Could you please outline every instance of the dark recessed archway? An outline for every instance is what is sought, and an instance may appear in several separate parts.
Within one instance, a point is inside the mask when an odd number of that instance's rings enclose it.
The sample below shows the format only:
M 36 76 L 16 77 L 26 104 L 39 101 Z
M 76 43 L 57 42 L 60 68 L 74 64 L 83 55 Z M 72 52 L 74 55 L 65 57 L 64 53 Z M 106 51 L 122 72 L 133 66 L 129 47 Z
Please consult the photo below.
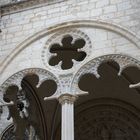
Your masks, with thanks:
M 89 100 L 82 103 L 78 105 L 75 109 L 75 140 L 94 140 L 92 139 L 99 140 L 139 140 L 140 138 L 140 133 L 139 135 L 140 127 L 140 110 L 136 109 L 135 106 L 123 101 L 114 99 L 112 98 L 96 98 L 98 99 Z
M 8 87 L 4 96 L 5 103 L 6 102 L 14 101 L 14 105 L 8 107 L 10 113 L 10 117 L 13 118 L 13 123 L 12 127 L 5 132 L 2 137 L 2 140 L 15 140 L 20 138 L 21 140 L 26 139 L 30 139 L 28 138 L 30 131 L 34 131 L 32 132 L 36 134 L 34 135 L 40 139 L 38 140 L 46 140 L 51 138 L 52 132 L 52 126 L 54 122 L 54 114 L 56 113 L 56 109 L 57 107 L 59 111 L 59 107 L 57 102 L 55 101 L 46 103 L 44 100 L 44 97 L 49 96 L 50 96 L 55 93 L 57 89 L 57 85 L 55 81 L 53 80 L 47 80 L 43 81 L 39 87 L 37 87 L 39 81 L 39 77 L 35 74 L 31 74 L 27 75 L 22 79 L 21 84 L 22 89 L 20 89 L 15 85 Z M 11 133 L 9 134 L 13 137 L 8 137 L 7 133 Z M 25 114 L 23 113 L 27 112 L 28 116 L 24 116 Z M 57 115 L 59 112 L 58 110 Z

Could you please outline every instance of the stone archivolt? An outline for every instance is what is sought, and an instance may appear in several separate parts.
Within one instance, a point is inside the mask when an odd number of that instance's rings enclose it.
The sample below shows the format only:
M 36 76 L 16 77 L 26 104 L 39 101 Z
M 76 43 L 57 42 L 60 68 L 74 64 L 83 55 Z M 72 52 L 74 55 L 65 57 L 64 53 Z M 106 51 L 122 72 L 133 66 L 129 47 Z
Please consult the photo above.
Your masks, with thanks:
M 140 132 L 139 114 L 140 112 L 135 108 L 132 106 L 124 102 L 118 100 L 106 98 L 100 98 L 102 99 L 97 99 L 89 101 L 86 103 L 79 106 L 79 110 L 77 107 L 77 112 L 75 116 L 75 139 L 84 140 L 88 140 L 86 139 L 92 140 L 93 138 L 96 140 L 128 140 L 133 139 L 137 140 L 140 139 L 140 137 L 139 130 Z

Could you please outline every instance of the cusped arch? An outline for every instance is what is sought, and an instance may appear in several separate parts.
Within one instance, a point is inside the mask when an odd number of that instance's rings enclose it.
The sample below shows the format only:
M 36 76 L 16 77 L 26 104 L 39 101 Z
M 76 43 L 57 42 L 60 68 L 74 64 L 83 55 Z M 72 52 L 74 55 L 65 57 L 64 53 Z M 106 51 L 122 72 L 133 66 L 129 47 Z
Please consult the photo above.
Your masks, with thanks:
M 123 27 L 119 26 L 115 24 L 108 23 L 103 21 L 91 20 L 77 20 L 79 21 L 75 21 L 65 22 L 61 24 L 58 24 L 52 27 L 47 28 L 33 35 L 26 39 L 16 47 L 6 59 L 2 62 L 2 66 L 0 71 L 1 75 L 3 73 L 5 69 L 8 65 L 20 52 L 26 48 L 32 43 L 41 38 L 45 36 L 55 32 L 59 30 L 70 28 L 77 28 L 81 27 L 94 28 L 92 27 L 96 28 L 105 29 L 116 33 L 119 34 L 124 37 L 132 43 L 139 48 L 140 48 L 140 39 L 133 33 L 129 31 Z
M 81 94 L 84 92 L 80 90 L 78 86 L 78 83 L 81 77 L 86 74 L 92 74 L 98 79 L 100 76 L 99 72 L 98 74 L 98 69 L 101 64 L 107 62 L 115 62 L 119 67 L 118 76 L 120 76 L 125 69 L 129 67 L 135 67 L 139 69 L 140 71 L 140 61 L 139 61 L 136 59 L 130 56 L 122 54 L 111 54 L 107 55 L 104 55 L 93 59 L 84 64 L 76 73 L 73 78 L 71 85 L 71 90 L 74 92 L 72 93 Z M 139 80 L 139 83 L 133 85 L 133 84 L 131 85 L 130 83 L 130 88 L 131 88 L 139 86 L 140 82 Z
M 1 96 L 3 95 L 9 86 L 16 86 L 20 89 L 22 88 L 21 86 L 21 82 L 24 77 L 30 75 L 37 75 L 39 79 L 37 86 L 37 88 L 46 80 L 51 80 L 55 81 L 57 85 L 57 89 L 55 93 L 53 94 L 57 94 L 61 91 L 60 87 L 60 84 L 58 78 L 52 73 L 44 69 L 38 68 L 28 68 L 30 69 L 25 69 L 18 72 L 14 74 L 10 77 L 4 82 L 3 83 L 0 87 L 0 90 Z
M 31 99 L 31 102 L 35 104 L 37 108 L 36 111 L 40 112 L 40 114 L 38 114 L 42 128 L 42 132 L 40 132 L 44 135 L 42 136 L 44 140 L 49 138 L 46 137 L 48 137 L 46 133 L 47 126 L 45 124 L 45 119 L 43 111 L 43 108 L 40 102 L 41 102 L 41 99 L 43 103 L 43 98 L 39 99 L 37 93 L 39 89 L 40 92 L 39 88 L 43 88 L 42 87 L 44 83 L 46 84 L 44 85 L 49 84 L 44 82 L 47 81 L 53 81 L 55 82 L 57 87 L 56 88 L 55 92 L 53 93 L 54 95 L 59 93 L 61 89 L 60 88 L 59 81 L 56 76 L 52 73 L 44 69 L 38 68 L 32 68 L 28 69 L 25 69 L 14 74 L 3 83 L 0 87 L 0 99 L 1 97 L 0 106 L 14 106 L 18 105 L 17 104 L 16 100 L 18 100 L 18 99 L 12 100 L 6 101 L 5 95 L 9 94 L 7 92 L 7 91 L 9 88 L 10 87 L 16 87 L 18 91 L 16 91 L 16 94 L 20 96 L 21 96 L 23 90 L 23 93 L 25 95 L 27 95 L 28 96 L 26 101 L 26 96 L 25 97 L 25 102 L 24 100 L 25 106 L 27 101 L 27 105 L 26 107 L 31 109 L 32 108 L 32 104 L 28 103 L 28 98 L 33 98 L 34 100 L 33 102 Z M 34 90 L 33 87 L 30 87 L 32 85 L 26 85 L 27 84 L 26 81 L 24 86 L 27 86 L 28 90 L 30 91 L 30 95 L 28 95 L 25 93 L 24 92 L 26 92 L 22 85 L 21 84 L 24 78 L 28 76 L 33 76 L 33 75 L 37 76 L 37 80 L 35 81 L 36 89 L 38 90 Z M 9 124 L 9 121 L 6 125 L 5 123 L 1 126 L 4 128 L 0 128 L 4 130 Z M 4 119 L 4 116 L 1 120 L 0 119 L 1 123 L 5 122 L 6 117 L 9 117 L 7 116 L 6 115 Z M 9 114 L 10 112 L 10 108 L 8 107 L 9 109 Z M 14 120 L 13 118 L 13 123 L 15 123 Z M 27 115 L 28 117 L 28 112 Z M 32 115 L 34 115 L 33 113 Z M 29 89 L 28 87 L 29 86 Z M 15 98 L 15 95 L 14 96 Z M 18 106 L 17 107 L 18 109 Z M 22 119 L 22 116 L 21 117 Z

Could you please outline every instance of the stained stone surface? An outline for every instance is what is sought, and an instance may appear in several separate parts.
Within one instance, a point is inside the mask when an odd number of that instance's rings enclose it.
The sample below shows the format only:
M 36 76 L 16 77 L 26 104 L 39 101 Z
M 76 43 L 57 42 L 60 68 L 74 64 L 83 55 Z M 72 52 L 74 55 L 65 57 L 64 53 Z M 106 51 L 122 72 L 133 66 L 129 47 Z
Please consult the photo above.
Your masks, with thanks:
M 61 112 L 60 104 L 56 100 L 44 102 L 44 97 L 49 97 L 53 95 L 55 99 L 62 94 L 69 93 L 73 95 L 80 95 L 89 90 L 90 94 L 79 98 L 75 104 L 75 139 L 82 140 L 90 139 L 101 140 L 140 140 L 140 121 L 139 117 L 140 101 L 140 87 L 129 86 L 135 84 L 139 85 L 140 79 L 139 73 L 140 69 L 140 20 L 139 16 L 140 10 L 140 4 L 139 0 L 52 0 L 0 0 L 0 100 L 3 100 L 3 96 L 7 87 L 14 85 L 18 85 L 19 89 L 22 90 L 21 81 L 24 77 L 26 82 L 26 88 L 31 106 L 20 104 L 14 105 L 14 111 L 10 111 L 14 114 L 16 109 L 19 119 L 29 106 L 31 115 L 30 122 L 34 126 L 30 134 L 41 131 L 41 139 L 50 139 L 55 140 L 60 138 L 61 134 L 60 130 Z M 0 134 L 3 133 L 3 140 L 15 140 L 14 127 L 10 125 L 16 121 L 12 119 L 8 120 L 9 114 L 8 106 L 0 109 Z M 79 81 L 84 74 L 88 74 L 92 80 L 84 83 L 82 87 L 78 86 Z M 107 61 L 117 63 L 117 66 L 105 64 L 99 67 L 99 65 Z M 112 98 L 105 101 L 101 100 L 96 102 L 96 98 Z M 26 140 L 28 140 L 29 131 L 25 131 L 24 136 Z M 49 63 L 52 59 L 56 59 L 55 63 Z M 69 34 L 70 38 L 65 37 Z M 120 99 L 123 103 L 118 102 Z M 112 78 L 116 77 L 116 81 Z M 87 88 L 83 87 L 87 84 Z M 90 104 L 90 100 L 94 101 Z M 86 106 L 82 105 L 83 102 Z

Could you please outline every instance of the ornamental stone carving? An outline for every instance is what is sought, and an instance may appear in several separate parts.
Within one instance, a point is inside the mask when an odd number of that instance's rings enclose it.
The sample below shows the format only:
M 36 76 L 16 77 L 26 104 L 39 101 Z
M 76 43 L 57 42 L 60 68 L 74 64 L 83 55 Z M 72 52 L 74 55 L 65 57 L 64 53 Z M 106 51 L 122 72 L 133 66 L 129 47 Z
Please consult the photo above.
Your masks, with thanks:
M 55 69 L 60 70 L 66 70 L 79 66 L 81 62 L 90 56 L 91 52 L 91 48 L 92 48 L 90 39 L 89 38 L 85 33 L 79 30 L 75 29 L 66 29 L 68 30 L 63 30 L 58 32 L 48 39 L 46 44 L 42 52 L 42 60 L 45 66 L 47 67 L 54 66 Z
M 80 110 L 79 111 L 77 107 L 77 112 L 75 118 L 75 139 L 78 140 L 93 140 L 91 139 L 100 140 L 138 140 L 140 139 L 140 135 L 139 130 L 140 132 L 139 113 L 140 113 L 137 109 L 130 105 L 124 102 L 106 98 L 108 99 L 97 99 L 90 101 L 87 103 L 80 106 L 79 105 Z
M 8 126 L 3 132 L 2 136 L 1 137 L 0 136 L 1 140 L 16 140 L 14 133 L 14 125 L 12 124 Z M 38 136 L 36 136 L 34 128 L 31 126 L 30 125 L 29 130 L 26 130 L 24 136 L 23 140 L 39 140 Z
M 96 58 L 91 60 L 82 66 L 75 75 L 72 82 L 72 87 L 71 87 L 73 92 L 79 93 L 84 92 L 79 89 L 78 84 L 80 77 L 82 77 L 82 75 L 87 74 L 92 74 L 96 76 L 98 79 L 100 76 L 98 72 L 98 67 L 104 62 L 110 61 L 114 61 L 114 62 L 118 63 L 119 67 L 118 77 L 119 76 L 120 76 L 123 70 L 126 69 L 126 68 L 131 66 L 138 67 L 139 70 L 140 68 L 140 62 L 133 58 L 125 55 L 117 54 L 109 54 L 111 55 L 107 55 Z M 139 86 L 139 82 L 138 84 L 135 86 Z M 130 88 L 132 86 L 131 84 Z
M 58 87 L 61 87 L 60 86 L 59 83 L 56 77 L 50 72 L 46 70 L 37 68 L 29 68 L 31 69 L 26 69 L 17 73 L 12 76 L 1 85 L 0 90 L 1 93 L 4 94 L 6 90 L 9 86 L 15 85 L 18 86 L 19 89 L 22 89 L 21 84 L 22 79 L 27 75 L 32 75 L 34 74 L 38 76 L 39 77 L 39 81 L 37 87 L 38 87 L 46 80 L 53 80 L 57 83 Z M 58 88 L 58 92 L 60 89 Z
M 15 138 L 14 139 L 19 139 L 23 140 L 25 132 L 26 129 L 29 137 L 30 131 L 30 126 L 32 126 L 35 134 L 36 135 L 31 137 L 35 137 L 37 140 L 42 139 L 46 139 L 46 135 L 42 130 L 42 128 L 45 132 L 44 125 L 44 119 L 40 114 L 37 116 L 34 114 L 41 112 L 42 107 L 39 107 L 39 103 L 37 103 L 41 101 L 34 102 L 38 99 L 35 100 L 36 96 L 34 92 L 33 94 L 29 89 L 25 89 L 29 86 L 25 87 L 24 84 L 24 78 L 25 78 L 29 76 L 33 76 L 33 75 L 37 77 L 37 82 L 36 80 L 34 87 L 35 85 L 36 91 L 37 91 L 41 89 L 43 84 L 48 84 L 48 82 L 51 82 L 54 86 L 58 84 L 59 86 L 59 83 L 56 77 L 50 72 L 42 69 L 33 68 L 31 69 L 27 69 L 19 72 L 10 77 L 7 81 L 5 81 L 1 87 L 1 99 L 3 99 L 3 100 L 0 105 L 1 106 L 8 106 L 9 114 L 8 119 L 12 118 L 14 125 L 14 131 L 12 131 L 13 134 Z M 51 94 L 56 94 L 60 92 L 60 85 L 56 90 L 48 92 L 54 92 Z M 33 110 L 34 106 L 36 108 L 36 112 L 33 111 L 34 109 Z M 36 119 L 37 121 L 36 117 L 39 118 L 39 121 L 35 122 Z M 37 131 L 38 127 L 40 129 Z M 32 135 L 33 135 L 32 131 L 31 134 Z M 44 82 L 49 81 L 46 83 Z M 4 128 L 6 127 L 4 126 L 3 126 Z M 13 140 L 12 139 L 8 139 L 11 140 Z M 43 102 L 43 97 L 42 100 Z
M 140 63 L 136 60 L 135 59 L 125 55 L 115 54 L 111 54 L 113 55 L 107 55 L 96 58 L 89 61 L 85 59 L 85 60 L 84 64 L 78 64 L 74 67 L 78 66 L 76 70 L 78 71 L 74 71 L 74 73 L 70 73 L 62 74 L 58 73 L 58 72 L 53 74 L 50 72 L 46 70 L 42 69 L 27 69 L 17 73 L 12 76 L 1 86 L 1 90 L 0 91 L 3 93 L 0 95 L 3 95 L 9 86 L 18 86 L 20 92 L 22 88 L 21 86 L 21 82 L 25 76 L 34 74 L 38 76 L 39 80 L 38 84 L 37 84 L 36 88 L 39 88 L 42 83 L 46 80 L 50 80 L 50 79 L 56 82 L 57 84 L 57 89 L 55 93 L 51 96 L 50 97 L 46 97 L 45 100 L 52 99 L 58 99 L 61 103 L 61 99 L 64 99 L 67 103 L 67 101 L 70 103 L 69 99 L 66 97 L 70 97 L 72 94 L 72 97 L 75 97 L 71 99 L 75 99 L 72 102 L 81 94 L 83 94 L 87 93 L 80 90 L 78 86 L 79 79 L 85 74 L 89 73 L 94 74 L 98 79 L 100 76 L 100 74 L 98 72 L 98 67 L 103 63 L 109 61 L 115 61 L 119 66 L 118 77 L 123 71 L 123 70 L 130 66 L 135 66 L 139 68 L 140 68 Z M 119 130 L 115 130 L 115 132 L 110 136 L 109 131 L 112 127 L 112 123 L 110 127 L 110 124 L 109 126 L 103 123 L 101 126 L 101 130 L 100 127 L 99 130 L 106 135 L 112 138 L 112 135 L 115 135 L 116 137 L 116 131 L 118 131 Z M 23 114 L 26 114 L 26 110 L 22 108 L 20 108 L 22 112 L 21 116 L 25 116 Z M 57 68 L 52 68 L 61 71 L 63 70 L 57 67 Z M 68 94 L 70 96 L 64 96 Z M 81 69 L 78 70 L 78 68 L 79 68 Z M 90 57 L 90 52 L 89 55 Z M 30 108 L 30 103 L 29 106 Z
M 67 103 L 70 104 L 74 104 L 74 103 L 78 97 L 77 97 L 73 95 L 67 94 L 63 94 L 65 95 L 61 95 L 58 99 L 61 104 Z
M 28 98 L 26 98 L 27 93 L 26 93 L 22 90 L 23 91 L 19 91 L 17 87 L 15 86 L 10 87 L 13 89 L 11 94 L 8 87 L 8 91 L 7 89 L 6 94 L 4 94 L 4 98 L 5 102 L 13 101 L 14 104 L 10 106 L 8 106 L 9 111 L 9 115 L 7 119 L 9 120 L 11 118 L 13 119 L 14 127 L 13 136 L 14 134 L 15 139 L 22 140 L 23 140 L 25 136 L 24 136 L 26 132 L 26 129 L 28 132 L 30 128 L 29 126 L 31 122 L 29 121 L 27 121 L 29 116 L 28 108 L 29 106 Z

